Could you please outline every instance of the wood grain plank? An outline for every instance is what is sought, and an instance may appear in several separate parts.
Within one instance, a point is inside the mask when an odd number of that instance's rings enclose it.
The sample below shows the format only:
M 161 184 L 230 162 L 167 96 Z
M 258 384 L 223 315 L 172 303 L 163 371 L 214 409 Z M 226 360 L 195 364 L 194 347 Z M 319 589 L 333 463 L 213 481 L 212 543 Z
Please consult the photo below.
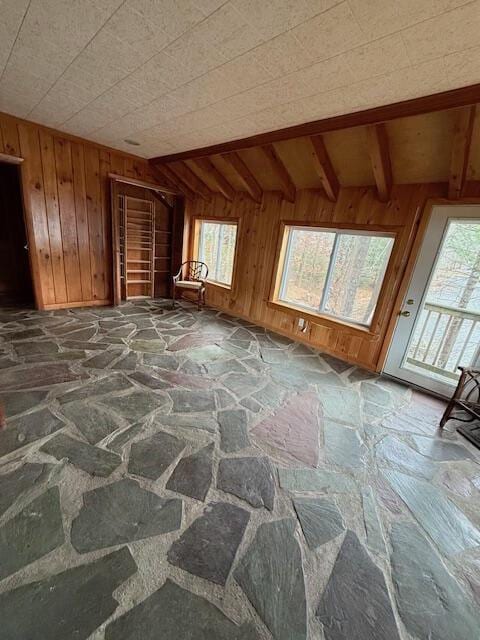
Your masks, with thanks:
M 55 138 L 54 142 L 57 185 L 60 216 L 62 231 L 63 251 L 67 292 L 67 298 L 69 302 L 78 302 L 83 300 L 82 292 L 77 228 L 73 182 L 73 176 L 71 150 L 71 142 L 60 138 Z
M 90 239 L 88 221 L 86 197 L 84 147 L 77 143 L 72 143 L 71 146 L 73 177 L 77 233 L 82 293 L 84 300 L 92 300 L 93 296 L 92 291 L 92 283 L 90 253 Z
M 38 129 L 19 123 L 18 128 L 20 147 L 20 152 L 25 158 L 22 168 L 22 184 L 29 249 L 37 305 L 42 309 L 48 304 L 54 304 L 56 300 L 51 258 L 49 231 L 47 219 L 39 138 Z
M 206 184 L 183 162 L 181 163 L 176 163 L 168 167 L 182 182 L 188 186 L 190 190 L 206 199 L 212 194 Z
M 215 167 L 208 157 L 196 159 L 194 162 L 200 170 L 211 176 L 217 187 L 219 192 L 228 200 L 233 201 L 235 195 L 235 191 L 223 174 Z
M 68 301 L 63 245 L 62 229 L 58 196 L 54 139 L 52 135 L 43 131 L 39 131 L 41 160 L 42 166 L 48 229 L 51 257 L 51 262 L 55 292 L 55 298 L 52 302 L 59 304 Z
M 99 167 L 100 171 L 101 203 L 101 213 L 103 233 L 102 238 L 103 281 L 104 285 L 104 298 L 109 300 L 112 296 L 112 280 L 111 275 L 112 253 L 111 218 L 110 191 L 110 185 L 108 176 L 111 171 L 110 153 L 105 150 L 100 150 L 100 163 Z
M 100 164 L 99 151 L 92 147 L 85 147 L 85 179 L 87 212 L 90 242 L 90 254 L 91 266 L 93 299 L 104 299 L 104 272 L 103 274 L 104 263 L 102 254 L 103 248 L 103 231 L 101 209 L 102 202 L 101 197 L 100 170 Z
M 367 143 L 378 194 L 379 201 L 387 202 L 390 198 L 393 183 L 391 162 L 387 132 L 384 123 L 366 127 Z
M 448 195 L 449 199 L 458 199 L 462 194 L 464 188 L 472 139 L 472 133 L 475 119 L 476 107 L 472 106 L 459 110 L 456 116 L 450 166 L 449 186 Z
M 247 191 L 255 202 L 260 203 L 261 201 L 263 192 L 255 177 L 241 157 L 235 151 L 230 153 L 222 154 L 222 158 L 233 168 Z
M 333 201 L 337 200 L 340 188 L 338 179 L 325 146 L 323 136 L 319 135 L 310 137 L 310 141 L 312 148 L 312 157 L 315 168 L 320 178 L 324 190 L 328 198 Z
M 270 144 L 262 146 L 262 150 L 265 156 L 276 176 L 280 184 L 280 188 L 286 200 L 293 203 L 295 199 L 296 188 L 285 166 L 276 151 L 273 145 Z
M 1 119 L 1 124 L 4 152 L 9 155 L 17 156 L 21 156 L 19 135 L 17 123 L 13 118 L 6 117 Z

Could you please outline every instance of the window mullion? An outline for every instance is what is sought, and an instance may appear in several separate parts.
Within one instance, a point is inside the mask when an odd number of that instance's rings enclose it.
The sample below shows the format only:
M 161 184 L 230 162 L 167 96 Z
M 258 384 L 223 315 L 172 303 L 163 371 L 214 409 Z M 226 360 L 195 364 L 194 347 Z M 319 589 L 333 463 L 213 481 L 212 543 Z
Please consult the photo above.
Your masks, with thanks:
M 327 302 L 328 292 L 331 282 L 333 275 L 333 271 L 337 255 L 339 242 L 339 234 L 335 232 L 335 238 L 334 243 L 330 257 L 328 268 L 325 280 L 325 283 L 319 307 L 319 311 L 325 311 L 325 307 Z

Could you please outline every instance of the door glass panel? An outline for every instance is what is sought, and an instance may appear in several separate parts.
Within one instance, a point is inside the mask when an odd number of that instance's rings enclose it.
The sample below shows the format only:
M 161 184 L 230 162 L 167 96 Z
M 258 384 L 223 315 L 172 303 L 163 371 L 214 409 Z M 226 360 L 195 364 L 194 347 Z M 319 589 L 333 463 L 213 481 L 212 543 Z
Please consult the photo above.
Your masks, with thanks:
M 403 366 L 409 369 L 452 384 L 456 384 L 459 365 L 467 366 L 475 362 L 478 357 L 480 341 L 480 220 L 451 220 L 448 225 L 441 248 L 415 328 L 411 338 Z

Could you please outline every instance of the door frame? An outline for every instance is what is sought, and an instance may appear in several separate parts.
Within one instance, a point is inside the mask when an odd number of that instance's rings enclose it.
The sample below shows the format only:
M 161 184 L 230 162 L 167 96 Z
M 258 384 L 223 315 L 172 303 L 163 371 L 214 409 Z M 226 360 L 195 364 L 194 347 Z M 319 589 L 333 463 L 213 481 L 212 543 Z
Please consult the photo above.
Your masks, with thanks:
M 384 371 L 388 355 L 393 339 L 398 320 L 410 287 L 431 219 L 433 210 L 437 207 L 446 206 L 450 207 L 475 206 L 480 206 L 480 197 L 465 197 L 458 200 L 451 200 L 447 198 L 438 198 L 428 199 L 425 203 L 422 214 L 419 221 L 415 237 L 402 280 L 394 304 L 393 309 L 382 346 L 380 351 L 377 370 L 385 375 L 389 377 L 396 377 Z M 412 382 L 402 382 L 421 389 L 427 393 L 438 396 L 445 397 L 444 393 L 425 389 Z M 431 268 L 428 281 L 430 280 L 436 260 Z M 439 246 L 440 247 L 443 241 L 444 235 L 442 235 Z

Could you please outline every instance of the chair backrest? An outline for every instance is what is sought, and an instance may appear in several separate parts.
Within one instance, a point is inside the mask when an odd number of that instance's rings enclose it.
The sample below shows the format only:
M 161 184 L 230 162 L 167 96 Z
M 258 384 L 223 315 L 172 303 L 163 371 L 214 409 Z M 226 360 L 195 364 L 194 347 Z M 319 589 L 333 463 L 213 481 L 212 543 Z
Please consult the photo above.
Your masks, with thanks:
M 185 280 L 198 281 L 202 281 L 207 279 L 208 273 L 208 269 L 207 265 L 203 262 L 197 261 L 187 261 L 181 264 L 182 278 Z

